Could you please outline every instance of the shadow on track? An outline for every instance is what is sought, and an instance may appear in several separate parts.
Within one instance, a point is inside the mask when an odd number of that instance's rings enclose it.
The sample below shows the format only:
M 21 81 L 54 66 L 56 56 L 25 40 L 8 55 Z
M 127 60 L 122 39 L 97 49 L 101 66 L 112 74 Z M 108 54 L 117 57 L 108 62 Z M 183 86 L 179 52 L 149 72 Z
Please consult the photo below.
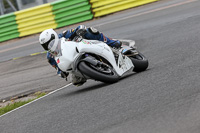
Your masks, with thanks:
M 120 79 L 118 82 L 111 84 L 104 83 L 102 82 L 95 82 L 98 84 L 88 86 L 86 82 L 85 84 L 87 85 L 85 87 L 84 85 L 80 87 L 80 89 L 73 91 L 70 92 L 62 95 L 63 96 L 58 96 L 61 97 L 68 97 L 77 95 L 89 92 L 105 87 L 110 86 L 114 84 L 118 84 L 124 80 L 125 80 L 130 77 L 135 76 L 138 74 L 143 73 L 142 72 L 138 73 L 130 73 L 126 75 L 121 78 Z M 148 71 L 148 70 L 149 69 L 145 70 Z
M 99 89 L 103 87 L 109 86 L 115 84 L 119 83 L 120 81 L 124 80 L 129 77 L 139 74 L 139 73 L 131 73 L 126 75 L 122 77 L 121 77 L 119 81 L 115 83 L 111 84 L 101 82 L 98 84 L 91 86 L 82 88 L 82 89 L 69 93 L 69 95 L 80 94 L 78 93 L 83 93 L 94 90 Z M 146 72 L 148 70 L 147 68 Z M 143 72 L 139 72 L 141 73 Z
M 65 96 L 72 96 L 84 93 L 91 91 L 93 91 L 101 88 L 107 86 L 111 85 L 112 84 L 108 84 L 100 82 L 101 83 L 99 83 L 95 85 L 89 86 L 85 86 L 78 90 L 70 92 L 70 93 L 65 94 Z
M 126 79 L 126 78 L 140 74 L 150 70 L 151 69 L 147 69 L 144 71 L 136 73 L 137 72 L 135 72 L 124 75 L 126 76 L 121 77 L 119 81 L 117 82 L 119 82 Z
M 99 82 L 101 83 L 91 86 L 82 88 L 81 90 L 77 90 L 77 91 L 71 93 L 77 94 L 82 93 L 84 93 L 90 91 L 91 91 L 102 88 L 103 87 L 111 85 L 112 84 L 106 84 L 108 83 Z
M 126 76 L 121 77 L 119 81 L 117 82 L 119 82 L 126 79 L 127 78 L 135 75 L 139 73 L 130 73 L 128 74 L 124 75 Z

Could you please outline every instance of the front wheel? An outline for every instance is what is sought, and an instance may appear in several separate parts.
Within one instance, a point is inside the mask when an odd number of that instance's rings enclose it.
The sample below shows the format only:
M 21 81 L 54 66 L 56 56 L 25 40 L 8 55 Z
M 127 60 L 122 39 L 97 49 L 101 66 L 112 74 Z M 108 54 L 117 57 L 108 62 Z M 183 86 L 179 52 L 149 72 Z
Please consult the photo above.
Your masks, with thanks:
M 138 52 L 139 53 L 133 56 L 129 57 L 131 59 L 133 64 L 134 64 L 134 68 L 133 71 L 136 72 L 140 72 L 145 71 L 148 67 L 149 64 L 148 61 L 145 56 Z
M 85 75 L 93 79 L 107 83 L 113 83 L 118 81 L 119 80 L 119 76 L 116 73 L 110 66 L 106 64 L 105 66 L 105 64 L 97 65 L 89 64 L 91 63 L 83 61 L 79 63 L 78 67 L 81 72 Z

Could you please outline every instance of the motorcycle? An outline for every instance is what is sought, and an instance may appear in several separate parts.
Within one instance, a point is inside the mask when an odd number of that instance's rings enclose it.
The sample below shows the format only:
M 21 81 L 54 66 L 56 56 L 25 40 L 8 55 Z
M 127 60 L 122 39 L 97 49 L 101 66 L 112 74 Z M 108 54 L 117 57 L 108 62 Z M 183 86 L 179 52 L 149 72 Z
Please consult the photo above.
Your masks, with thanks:
M 144 55 L 137 51 L 135 45 L 135 41 L 131 40 L 120 40 L 122 43 L 122 47 L 119 49 L 115 49 L 109 46 L 105 43 L 101 41 L 93 40 L 89 40 L 78 37 L 72 41 L 69 41 L 64 38 L 58 40 L 54 40 L 58 42 L 56 46 L 55 46 L 50 43 L 49 47 L 50 51 L 54 56 L 59 68 L 64 72 L 72 74 L 71 82 L 75 85 L 81 85 L 89 79 L 91 79 L 107 83 L 113 83 L 118 81 L 122 77 L 126 74 L 132 72 L 140 72 L 145 71 L 148 67 L 148 61 Z

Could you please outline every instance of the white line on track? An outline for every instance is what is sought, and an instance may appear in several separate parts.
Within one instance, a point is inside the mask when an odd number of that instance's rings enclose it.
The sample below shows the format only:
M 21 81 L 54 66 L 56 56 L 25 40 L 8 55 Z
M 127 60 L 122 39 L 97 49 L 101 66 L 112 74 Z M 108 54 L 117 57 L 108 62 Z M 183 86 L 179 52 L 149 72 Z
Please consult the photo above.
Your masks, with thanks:
M 21 108 L 22 108 L 29 105 L 30 104 L 31 104 L 39 100 L 52 94 L 65 88 L 71 85 L 73 83 L 69 83 L 71 84 L 68 84 L 62 87 L 51 92 L 46 95 L 43 96 L 28 103 L 15 109 L 8 112 L 0 116 L 0 118 L 13 112 L 20 109 Z

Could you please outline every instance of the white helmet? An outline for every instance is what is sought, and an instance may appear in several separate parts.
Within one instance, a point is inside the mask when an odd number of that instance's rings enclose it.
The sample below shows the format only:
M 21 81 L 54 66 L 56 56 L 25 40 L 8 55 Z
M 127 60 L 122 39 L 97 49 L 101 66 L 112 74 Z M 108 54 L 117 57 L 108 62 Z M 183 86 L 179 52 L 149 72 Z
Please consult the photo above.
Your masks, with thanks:
M 41 33 L 39 37 L 39 41 L 42 46 L 45 50 L 49 50 L 48 46 L 51 41 L 54 40 L 55 45 L 57 45 L 59 39 L 57 33 L 52 29 L 49 29 L 45 30 Z

